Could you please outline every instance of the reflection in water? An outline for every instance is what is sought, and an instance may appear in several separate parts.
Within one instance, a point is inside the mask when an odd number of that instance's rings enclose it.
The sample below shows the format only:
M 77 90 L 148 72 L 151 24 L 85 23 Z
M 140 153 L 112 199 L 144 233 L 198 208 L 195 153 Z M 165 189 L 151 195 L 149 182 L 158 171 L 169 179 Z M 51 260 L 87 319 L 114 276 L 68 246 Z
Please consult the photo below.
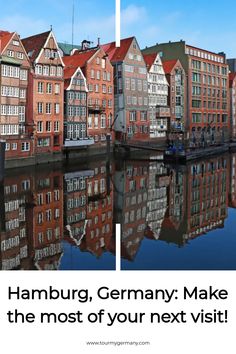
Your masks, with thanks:
M 236 210 L 232 210 L 228 218 L 228 207 L 235 207 L 235 196 L 236 154 L 232 154 L 189 163 L 184 166 L 167 166 L 161 161 L 132 162 L 126 161 L 116 169 L 115 176 L 115 211 L 119 221 L 122 225 L 122 269 L 236 269 L 236 238 L 233 234 L 233 225 L 236 225 Z
M 236 164 L 236 153 L 194 162 L 181 166 L 164 165 L 163 161 L 145 160 L 141 161 L 129 160 L 116 161 L 108 165 L 102 160 L 91 162 L 84 166 L 69 166 L 64 170 L 60 167 L 23 169 L 19 172 L 9 171 L 0 187 L 0 229 L 1 240 L 0 269 L 34 269 L 42 270 L 65 269 L 115 269 L 115 247 L 114 224 L 118 222 L 122 224 L 122 269 L 236 269 L 236 238 L 233 231 L 236 226 Z
M 106 169 L 106 164 L 101 161 L 87 167 L 73 168 L 64 172 L 60 168 L 56 169 L 42 168 L 34 170 L 22 170 L 20 175 L 9 170 L 1 187 L 0 218 L 1 251 L 0 262 L 2 270 L 17 269 L 37 269 L 42 270 L 65 269 L 84 269 L 84 265 L 87 264 L 86 269 L 115 269 L 115 244 L 113 234 L 113 192 L 111 186 L 107 186 L 107 177 L 112 171 Z M 110 252 L 109 256 L 103 256 L 103 252 Z M 100 262 L 93 262 L 94 255 Z M 86 258 L 81 254 L 86 252 Z

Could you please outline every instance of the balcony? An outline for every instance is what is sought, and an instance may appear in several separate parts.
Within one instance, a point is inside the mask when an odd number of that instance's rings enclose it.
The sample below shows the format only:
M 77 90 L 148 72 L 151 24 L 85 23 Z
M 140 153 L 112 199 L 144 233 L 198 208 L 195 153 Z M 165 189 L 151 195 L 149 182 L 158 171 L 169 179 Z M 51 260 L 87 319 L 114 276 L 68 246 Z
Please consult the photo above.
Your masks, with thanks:
M 94 139 L 92 138 L 86 138 L 82 139 L 65 139 L 64 146 L 66 148 L 81 147 L 85 147 L 90 146 L 94 144 Z
M 88 104 L 88 111 L 91 113 L 95 113 L 104 112 L 105 110 L 105 108 L 103 106 L 94 104 Z
M 165 107 L 156 107 L 156 118 L 169 117 L 170 117 L 170 107 L 163 106 Z

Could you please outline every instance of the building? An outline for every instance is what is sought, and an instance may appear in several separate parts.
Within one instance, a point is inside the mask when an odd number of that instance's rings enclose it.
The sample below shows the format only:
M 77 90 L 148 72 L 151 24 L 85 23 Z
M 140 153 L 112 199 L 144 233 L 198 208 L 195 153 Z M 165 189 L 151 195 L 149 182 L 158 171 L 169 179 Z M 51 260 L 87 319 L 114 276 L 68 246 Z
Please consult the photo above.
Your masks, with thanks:
M 0 139 L 6 141 L 6 151 L 5 155 L 7 160 L 25 159 L 31 156 L 33 152 L 33 143 L 30 136 L 29 123 L 30 118 L 26 110 L 29 79 L 29 75 L 30 65 L 28 57 L 20 39 L 19 35 L 15 32 L 0 31 L 0 104 L 1 108 L 0 115 Z
M 146 237 L 154 239 L 158 239 L 159 237 L 162 225 L 166 212 L 168 208 L 168 192 L 169 180 L 168 171 L 164 164 L 159 162 L 150 162 L 149 167 L 148 190 L 147 215 L 146 219 L 147 221 L 147 226 Z
M 190 146 L 194 147 L 212 145 L 218 143 L 222 143 L 229 140 L 230 123 L 229 114 L 229 90 L 228 67 L 224 53 L 215 53 L 186 44 L 184 40 L 177 42 L 173 42 L 158 44 L 143 50 L 144 54 L 161 52 L 163 61 L 168 60 L 174 60 L 179 59 L 185 71 L 187 79 L 187 118 L 185 127 L 187 131 L 186 137 L 189 141 Z
M 93 170 L 83 170 L 79 171 L 76 171 L 65 173 L 64 178 L 64 226 L 67 231 L 70 241 L 73 241 L 78 247 L 81 243 L 82 239 L 85 235 L 86 231 L 87 219 L 87 207 L 88 203 L 87 192 L 87 182 L 88 178 L 92 178 L 94 174 Z
M 87 138 L 87 120 L 88 116 L 87 103 L 87 96 L 88 92 L 87 85 L 85 77 L 78 64 L 74 65 L 72 63 L 72 57 L 68 56 L 63 58 L 65 66 L 64 71 L 64 91 L 64 134 L 65 146 L 76 145 L 82 146 L 88 144 L 88 141 L 84 141 L 85 138 Z
M 33 181 L 32 176 L 25 172 L 23 172 L 19 175 L 12 173 L 4 178 L 4 182 L 0 187 L 1 196 L 0 203 L 0 269 L 4 270 L 21 269 L 27 269 L 31 268 L 31 254 L 32 246 L 31 248 L 32 239 L 29 231 L 28 224 L 30 220 L 27 218 L 29 207 L 32 202 L 32 197 L 30 190 Z
M 63 104 L 64 92 L 63 69 L 64 65 L 60 55 L 56 39 L 52 31 L 42 33 L 23 39 L 22 41 L 31 63 L 31 73 L 29 82 L 28 107 L 28 113 L 33 124 L 34 152 L 37 160 L 45 159 L 45 154 L 48 159 L 50 154 L 52 160 L 61 158 L 61 152 L 63 145 Z
M 231 132 L 231 137 L 232 139 L 236 139 L 236 72 L 233 72 L 229 74 L 229 82 L 230 100 L 230 114 Z
M 161 59 L 159 53 L 154 53 L 150 54 L 146 54 L 143 56 L 147 67 L 148 87 L 148 102 L 150 122 L 150 138 L 162 138 L 166 139 L 169 124 L 170 116 L 170 109 L 168 105 L 168 87 L 169 85 L 166 78 Z
M 113 100 L 113 68 L 104 50 L 100 47 L 95 47 L 97 48 L 85 49 L 81 51 L 76 51 L 73 55 L 64 57 L 63 59 L 67 68 L 81 69 L 80 73 L 82 72 L 86 81 L 88 90 L 87 97 L 88 110 L 87 125 L 87 131 L 83 134 L 95 140 L 96 147 L 106 145 L 106 136 L 111 134 L 111 127 L 114 115 Z M 72 107 L 71 101 L 66 100 L 67 107 L 66 110 L 66 120 L 68 120 L 72 111 L 71 105 Z
M 176 140 L 177 138 L 181 138 L 185 130 L 186 123 L 187 95 L 186 89 L 187 89 L 186 83 L 186 79 L 184 70 L 179 60 L 170 60 L 166 61 L 163 61 L 163 68 L 166 75 L 167 80 L 169 84 L 168 89 L 168 105 L 170 108 L 170 115 L 169 136 L 169 140 Z
M 31 229 L 30 233 L 33 241 L 32 243 L 34 252 L 34 256 L 33 259 L 36 269 L 51 270 L 58 269 L 59 265 L 59 261 L 63 250 L 61 242 L 64 236 L 63 219 L 63 176 L 61 172 L 52 170 L 45 169 L 40 171 L 34 179 L 34 185 L 30 187 L 33 192 L 34 203 L 31 209 L 31 217 L 28 218 Z
M 232 153 L 230 156 L 230 183 L 229 200 L 229 206 L 233 208 L 236 208 L 236 153 Z
M 87 210 L 87 218 L 86 233 L 81 243 L 80 249 L 91 253 L 97 257 L 99 257 L 105 252 L 110 252 L 113 239 L 113 187 L 110 180 L 110 175 L 113 171 L 113 167 L 110 163 L 109 168 L 105 161 L 96 161 L 91 166 L 93 170 L 93 176 L 90 176 L 87 181 L 87 195 L 88 199 Z
M 230 58 L 232 59 L 227 59 L 227 63 L 229 67 L 230 72 L 236 72 L 236 59 L 234 58 Z
M 115 222 L 121 224 L 121 257 L 132 261 L 135 257 L 143 239 L 144 239 L 147 225 L 148 199 L 148 193 L 149 189 L 148 180 L 149 161 L 118 161 L 114 177 L 114 189 L 115 193 L 114 198 L 114 202 Z
M 116 43 L 114 42 L 102 45 L 102 47 L 107 54 L 114 68 L 114 74 L 115 116 L 113 124 L 116 135 L 116 139 L 120 140 L 124 140 L 124 139 L 140 141 L 149 139 L 149 129 L 148 104 L 147 72 L 146 65 L 141 52 L 137 41 L 135 37 L 120 40 L 120 47 L 116 47 Z

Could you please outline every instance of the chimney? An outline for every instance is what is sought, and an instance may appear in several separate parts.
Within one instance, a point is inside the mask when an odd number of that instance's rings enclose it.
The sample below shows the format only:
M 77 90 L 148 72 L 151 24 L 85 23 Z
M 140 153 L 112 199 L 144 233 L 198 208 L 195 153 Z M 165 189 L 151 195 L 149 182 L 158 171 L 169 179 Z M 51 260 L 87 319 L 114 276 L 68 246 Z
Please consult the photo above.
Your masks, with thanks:
M 100 47 L 100 37 L 98 37 L 97 42 L 97 47 Z
M 91 42 L 87 40 L 83 40 L 81 44 L 81 50 L 83 51 L 89 49 L 90 47 Z

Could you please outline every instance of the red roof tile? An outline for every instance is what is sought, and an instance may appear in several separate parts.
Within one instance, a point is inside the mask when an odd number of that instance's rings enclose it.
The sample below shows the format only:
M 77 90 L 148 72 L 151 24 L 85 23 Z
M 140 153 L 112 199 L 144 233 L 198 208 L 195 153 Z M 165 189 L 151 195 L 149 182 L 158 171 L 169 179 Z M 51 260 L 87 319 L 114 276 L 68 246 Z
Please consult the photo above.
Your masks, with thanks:
M 11 33 L 7 31 L 4 31 L 0 30 L 0 54 L 1 54 L 11 39 L 14 34 L 14 32 Z
M 163 66 L 164 72 L 167 74 L 171 73 L 172 70 L 178 61 L 179 60 L 167 60 L 169 61 L 164 61 L 162 62 Z
M 51 31 L 49 31 L 29 37 L 22 39 L 22 42 L 24 46 L 27 53 L 32 52 L 32 54 L 29 58 L 31 62 L 35 61 L 44 45 Z
M 108 56 L 110 61 L 113 62 L 119 61 L 123 61 L 129 49 L 132 42 L 135 37 L 128 37 L 130 38 L 122 39 L 120 42 L 120 47 L 116 47 L 116 42 L 113 42 L 102 45 L 101 46 Z
M 78 67 L 83 68 L 86 64 L 87 61 L 95 54 L 98 49 L 96 48 L 97 49 L 92 49 L 87 51 L 83 51 L 77 52 L 73 55 L 69 56 L 64 56 L 62 59 L 65 65 L 64 72 L 64 78 L 65 80 L 71 78 L 74 74 Z
M 154 62 L 156 58 L 158 53 L 153 53 L 149 54 L 143 54 L 144 59 L 148 68 L 150 69 Z

